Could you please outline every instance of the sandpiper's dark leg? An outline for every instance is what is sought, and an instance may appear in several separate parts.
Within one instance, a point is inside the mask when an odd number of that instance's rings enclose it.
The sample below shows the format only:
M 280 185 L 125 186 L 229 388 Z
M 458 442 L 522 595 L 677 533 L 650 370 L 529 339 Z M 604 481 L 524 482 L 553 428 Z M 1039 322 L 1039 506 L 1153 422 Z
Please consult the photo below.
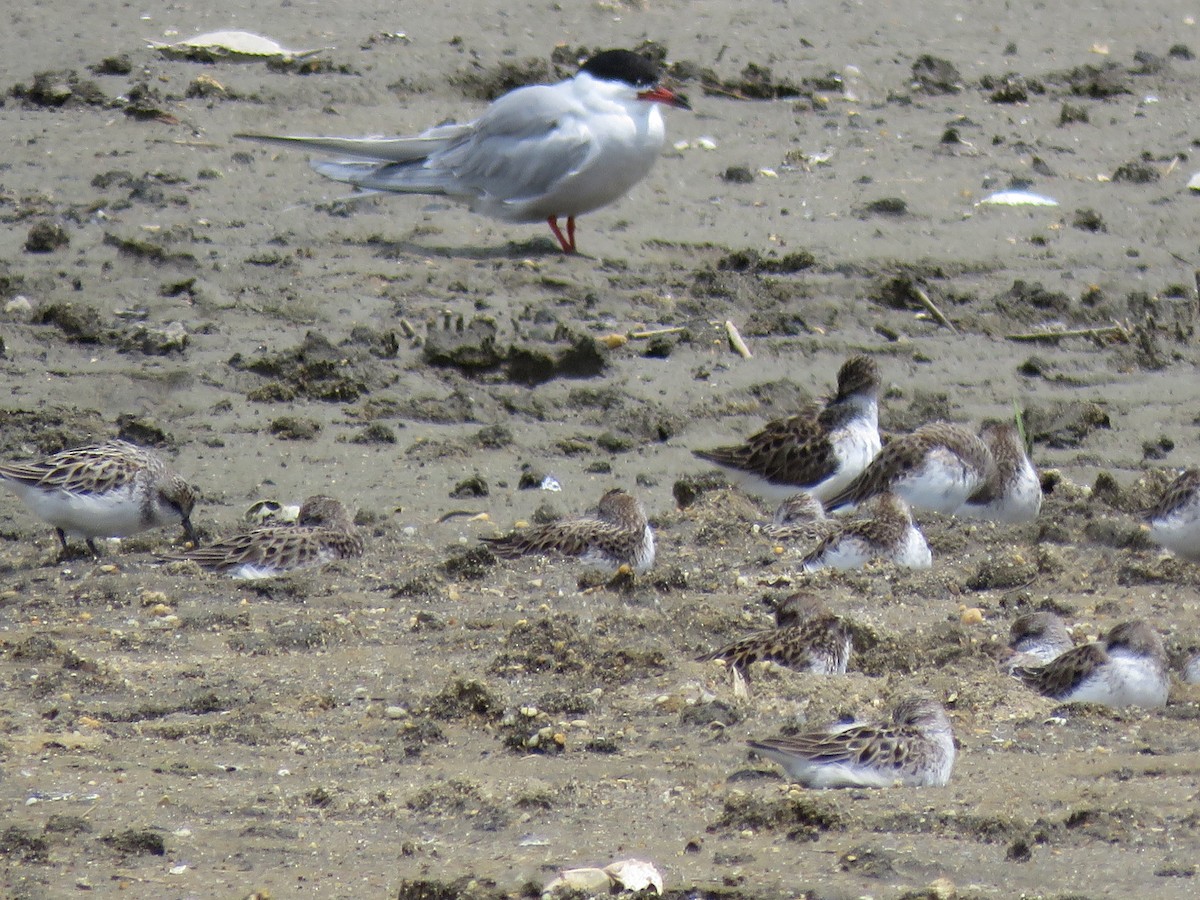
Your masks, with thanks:
M 62 528 L 56 528 L 56 533 L 60 541 L 63 554 L 66 554 L 67 550 L 67 542 L 65 533 Z
M 93 557 L 97 558 L 100 556 L 92 538 L 86 539 L 86 544 Z

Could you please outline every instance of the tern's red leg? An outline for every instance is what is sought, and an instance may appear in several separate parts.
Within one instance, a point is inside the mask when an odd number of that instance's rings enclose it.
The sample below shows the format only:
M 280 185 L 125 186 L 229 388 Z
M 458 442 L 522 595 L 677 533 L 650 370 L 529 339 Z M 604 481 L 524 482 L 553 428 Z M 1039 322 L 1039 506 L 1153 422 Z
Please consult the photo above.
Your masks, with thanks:
M 573 219 L 568 218 L 568 230 L 571 236 L 570 240 L 565 237 L 559 227 L 556 216 L 551 216 L 546 219 L 548 224 L 560 244 L 561 248 L 564 253 L 571 253 L 575 252 Z
M 570 248 L 570 253 L 576 253 L 575 227 L 575 218 L 571 215 L 567 220 L 567 230 Z

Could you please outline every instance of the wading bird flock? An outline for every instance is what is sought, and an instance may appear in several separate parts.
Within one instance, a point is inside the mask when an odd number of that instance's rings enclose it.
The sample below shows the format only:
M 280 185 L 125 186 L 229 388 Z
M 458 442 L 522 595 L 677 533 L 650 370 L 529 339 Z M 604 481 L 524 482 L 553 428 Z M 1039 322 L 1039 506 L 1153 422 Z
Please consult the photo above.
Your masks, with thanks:
M 723 469 L 736 484 L 782 504 L 761 535 L 801 548 L 804 572 L 886 565 L 927 570 L 934 558 L 913 514 L 937 514 L 1004 523 L 1031 522 L 1041 510 L 1041 485 L 1016 422 L 986 422 L 978 432 L 959 424 L 935 422 L 882 442 L 878 424 L 881 377 L 876 361 L 861 355 L 848 359 L 838 373 L 834 397 L 767 424 L 740 444 L 694 451 L 696 456 Z M 574 77 L 555 85 L 522 87 L 497 99 L 472 123 L 439 125 L 411 138 L 350 138 L 238 134 L 242 138 L 342 157 L 312 164 L 317 173 L 365 191 L 444 195 L 488 216 L 512 223 L 547 222 L 564 253 L 576 252 L 576 217 L 617 201 L 648 174 L 665 142 L 662 106 L 691 109 L 685 99 L 660 83 L 657 66 L 633 51 L 607 50 L 588 58 Z M 34 514 L 54 527 L 65 554 L 68 537 L 82 538 L 94 555 L 96 538 L 123 537 L 179 522 L 194 546 L 162 559 L 191 561 L 203 570 L 244 578 L 263 578 L 364 554 L 364 543 L 344 505 L 329 496 L 309 497 L 294 523 L 268 523 L 201 547 L 190 524 L 198 492 L 151 450 L 114 440 L 60 452 L 33 463 L 0 465 L 0 478 Z M 887 721 L 843 724 L 782 738 L 749 741 L 750 749 L 778 763 L 795 780 L 813 788 L 946 785 L 957 754 L 947 712 L 935 698 L 912 693 L 899 699 Z M 1162 638 L 1143 621 L 1122 621 L 1098 641 L 1076 646 L 1062 620 L 1042 611 L 1014 621 L 1006 669 L 1028 687 L 1058 701 L 1160 707 L 1167 702 L 1169 680 Z M 655 535 L 640 500 L 617 487 L 604 494 L 594 512 L 481 540 L 497 557 L 564 556 L 607 572 L 644 575 L 656 563 Z M 852 653 L 852 626 L 809 593 L 798 594 L 779 605 L 776 628 L 744 638 L 699 658 L 720 661 L 747 680 L 753 663 L 766 661 L 807 672 L 834 675 L 846 672 Z M 1181 474 L 1145 518 L 1153 540 L 1183 558 L 1200 563 L 1200 468 Z M 1185 678 L 1200 681 L 1200 657 L 1186 667 Z
M 1040 483 L 1015 423 L 986 423 L 979 435 L 960 425 L 933 423 L 883 442 L 877 427 L 879 372 L 872 359 L 855 355 L 840 368 L 836 393 L 828 402 L 766 426 L 740 446 L 694 451 L 699 458 L 719 464 L 743 483 L 768 496 L 785 496 L 772 523 L 755 527 L 763 537 L 800 546 L 804 572 L 886 565 L 929 569 L 934 559 L 913 514 L 928 512 L 1008 523 L 1034 520 L 1041 507 Z M 364 554 L 363 540 L 342 502 L 326 496 L 309 497 L 295 521 L 263 524 L 205 546 L 197 546 L 190 519 L 199 493 L 153 451 L 121 440 L 56 453 L 37 462 L 0 465 L 0 478 L 35 514 L 54 527 L 65 554 L 68 537 L 83 538 L 94 555 L 96 538 L 126 536 L 179 522 L 194 545 L 163 560 L 191 561 L 204 570 L 240 578 L 265 578 Z M 956 755 L 946 712 L 934 698 L 914 693 L 901 699 L 887 722 L 843 724 L 786 738 L 750 742 L 750 748 L 781 764 L 791 777 L 811 787 L 946 784 Z M 1076 646 L 1063 622 L 1050 612 L 1022 615 L 1013 623 L 1006 671 L 1032 689 L 1057 701 L 1160 708 L 1166 704 L 1170 682 L 1162 638 L 1144 621 L 1119 622 L 1101 640 Z M 594 512 L 480 539 L 496 555 L 505 558 L 528 556 L 569 558 L 606 573 L 645 574 L 656 562 L 655 534 L 640 500 L 615 487 L 604 494 Z M 767 661 L 797 670 L 830 675 L 845 673 L 852 657 L 852 626 L 804 591 L 779 604 L 776 627 L 703 655 L 700 660 L 722 660 L 733 675 L 749 680 L 752 663 Z M 1200 561 L 1200 470 L 1190 469 L 1177 478 L 1144 518 L 1152 538 L 1184 558 Z M 1191 681 L 1200 676 L 1200 662 L 1191 661 L 1183 676 Z

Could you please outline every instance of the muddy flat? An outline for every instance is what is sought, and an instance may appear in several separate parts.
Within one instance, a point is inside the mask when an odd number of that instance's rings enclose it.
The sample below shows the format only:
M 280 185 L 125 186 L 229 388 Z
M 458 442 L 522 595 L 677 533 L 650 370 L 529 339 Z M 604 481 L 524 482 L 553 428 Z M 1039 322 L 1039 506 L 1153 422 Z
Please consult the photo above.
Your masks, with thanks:
M 635 857 L 656 862 L 671 897 L 1194 897 L 1197 886 L 1200 689 L 1174 678 L 1165 710 L 1116 710 L 1044 700 L 998 669 L 1011 621 L 1026 610 L 1056 610 L 1082 642 L 1131 617 L 1151 621 L 1176 666 L 1200 646 L 1200 569 L 1154 547 L 1137 517 L 1181 468 L 1200 463 L 1195 145 L 1199 36 L 1191 4 L 883 3 L 458 3 L 452 16 L 415 3 L 201 4 L 145 9 L 48 1 L 2 14 L 4 159 L 0 160 L 0 458 L 17 461 L 117 435 L 157 447 L 203 494 L 193 519 L 205 542 L 238 532 L 252 503 L 331 494 L 355 510 L 365 556 L 281 578 L 247 583 L 161 560 L 182 550 L 182 534 L 160 529 L 61 559 L 55 534 L 6 491 L 0 497 L 0 866 L 6 897 L 533 897 L 561 869 Z M 691 451 L 734 441 L 830 392 L 842 359 L 868 353 L 882 370 L 881 428 L 898 434 L 937 418 L 969 424 L 1022 412 L 1046 496 L 1038 521 L 1011 527 L 921 515 L 933 569 L 803 575 L 799 552 L 756 534 L 772 504 L 731 488 Z M 520 83 L 566 78 L 589 50 L 619 45 L 661 55 L 695 112 L 667 111 L 668 144 L 651 174 L 621 201 L 579 220 L 579 256 L 563 256 L 545 227 L 497 223 L 434 197 L 359 198 L 308 169 L 308 154 L 232 140 L 238 131 L 338 135 L 405 134 L 478 115 L 490 98 Z M 961 750 L 948 787 L 805 792 L 744 742 L 885 712 L 897 696 L 917 688 L 945 703 Z M 590 508 L 612 486 L 640 496 L 658 536 L 658 562 L 646 576 L 609 584 L 569 560 L 497 560 L 478 538 Z M 856 652 L 844 677 L 757 668 L 745 692 L 699 655 L 770 624 L 772 603 L 804 588 L 854 624 Z M 289 48 L 333 48 L 303 59 L 202 62 L 165 56 L 148 44 L 231 30 L 258 32 Z M 1057 205 L 984 202 L 1002 191 L 1036 195 Z M 725 323 L 731 321 L 753 355 L 733 353 Z

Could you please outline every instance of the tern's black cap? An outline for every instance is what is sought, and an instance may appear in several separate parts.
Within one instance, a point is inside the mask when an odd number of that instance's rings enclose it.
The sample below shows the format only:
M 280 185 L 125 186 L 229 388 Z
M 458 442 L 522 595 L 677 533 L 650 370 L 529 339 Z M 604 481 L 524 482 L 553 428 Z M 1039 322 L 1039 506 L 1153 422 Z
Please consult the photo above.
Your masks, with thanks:
M 650 88 L 658 83 L 659 72 L 658 66 L 646 57 L 632 51 L 621 49 L 600 51 L 588 59 L 579 70 L 599 79 L 609 81 L 620 81 L 637 88 Z

